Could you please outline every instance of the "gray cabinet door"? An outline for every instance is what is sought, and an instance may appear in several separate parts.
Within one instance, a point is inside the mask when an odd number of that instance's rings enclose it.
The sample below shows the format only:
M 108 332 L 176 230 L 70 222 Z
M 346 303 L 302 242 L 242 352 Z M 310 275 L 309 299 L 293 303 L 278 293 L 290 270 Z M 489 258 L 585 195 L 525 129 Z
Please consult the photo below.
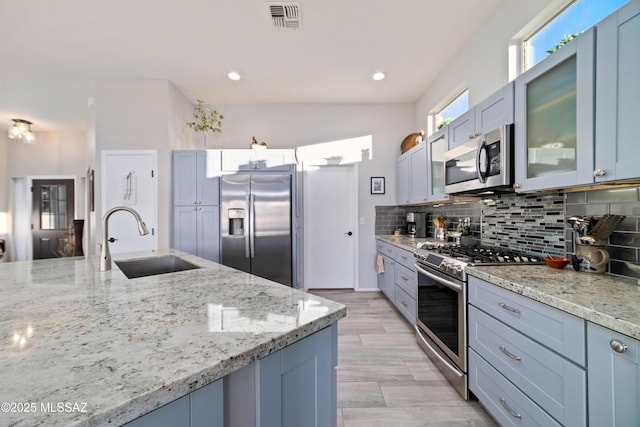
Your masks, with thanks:
M 588 380 L 588 388 L 589 420 L 591 426 L 637 426 L 640 419 L 640 342 L 631 338 L 589 322 L 587 328 Z
M 199 236 L 197 222 L 198 221 L 196 207 L 194 206 L 174 206 L 173 211 L 173 240 L 172 247 L 179 250 L 198 256 Z
M 197 229 L 198 251 L 197 255 L 203 258 L 216 262 L 220 262 L 220 217 L 219 206 L 199 206 L 196 217 L 197 221 L 196 225 Z
M 186 150 L 184 151 L 174 151 L 172 161 L 173 201 L 174 205 L 219 205 L 219 177 L 212 172 L 217 169 L 216 162 L 219 162 L 219 151 L 204 151 Z
M 475 112 L 473 108 L 472 108 L 454 120 L 449 125 L 449 148 L 452 149 L 469 141 L 470 138 L 476 136 Z
M 410 155 L 410 203 L 421 203 L 426 202 L 428 198 L 427 185 L 427 175 L 428 171 L 427 164 L 427 155 L 426 144 L 422 143 L 409 151 Z
M 396 178 L 397 182 L 396 193 L 396 199 L 398 204 L 402 205 L 410 203 L 410 168 L 411 166 L 409 153 L 405 153 L 397 160 L 397 165 Z
M 337 366 L 337 323 L 258 361 L 259 365 L 259 397 L 258 402 L 259 426 L 264 427 L 336 426 L 337 398 L 335 366 Z
M 485 99 L 474 108 L 476 133 L 483 134 L 505 125 L 513 123 L 514 119 L 514 83 L 511 82 L 506 85 Z
M 595 142 L 596 158 L 594 172 L 596 182 L 636 178 L 640 176 L 640 150 L 638 140 L 637 124 L 640 107 L 640 32 L 640 2 L 630 2 L 612 14 L 597 25 L 596 90 L 596 129 Z
M 196 151 L 174 151 L 172 157 L 173 204 L 174 205 L 191 205 L 195 203 L 197 199 L 196 187 L 197 177 L 197 158 Z

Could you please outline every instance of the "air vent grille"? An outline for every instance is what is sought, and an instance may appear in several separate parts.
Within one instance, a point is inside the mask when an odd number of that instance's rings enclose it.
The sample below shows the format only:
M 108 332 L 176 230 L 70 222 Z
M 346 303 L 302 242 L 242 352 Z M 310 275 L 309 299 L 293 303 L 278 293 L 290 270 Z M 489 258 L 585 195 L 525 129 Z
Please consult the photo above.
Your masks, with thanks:
M 294 2 L 287 2 L 285 3 L 269 3 L 268 6 L 270 15 L 274 29 L 282 30 L 283 29 L 292 29 L 296 30 L 301 29 L 301 10 L 300 3 Z

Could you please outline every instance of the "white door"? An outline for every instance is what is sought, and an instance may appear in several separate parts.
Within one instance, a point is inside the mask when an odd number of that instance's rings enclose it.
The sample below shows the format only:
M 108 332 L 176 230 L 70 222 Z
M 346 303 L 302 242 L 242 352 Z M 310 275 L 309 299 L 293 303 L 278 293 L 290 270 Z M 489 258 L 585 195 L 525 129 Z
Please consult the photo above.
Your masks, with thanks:
M 109 248 L 112 254 L 141 251 L 155 251 L 157 247 L 156 231 L 157 227 L 157 151 L 141 150 L 129 151 L 102 151 L 102 216 L 111 208 L 118 206 L 124 206 L 133 209 L 139 213 L 151 233 L 140 237 L 135 219 L 129 212 L 123 211 L 116 212 L 111 215 L 108 224 L 108 238 L 110 239 Z
M 305 289 L 355 288 L 356 281 L 357 215 L 357 175 L 355 166 L 350 165 L 342 166 L 314 166 L 309 170 L 304 170 L 304 284 Z

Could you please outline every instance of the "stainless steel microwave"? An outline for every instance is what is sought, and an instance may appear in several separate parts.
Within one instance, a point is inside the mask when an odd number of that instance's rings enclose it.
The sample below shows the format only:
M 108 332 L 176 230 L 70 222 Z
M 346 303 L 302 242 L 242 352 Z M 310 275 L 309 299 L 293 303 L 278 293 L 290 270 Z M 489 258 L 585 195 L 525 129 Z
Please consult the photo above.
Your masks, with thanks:
M 512 191 L 513 177 L 513 125 L 510 124 L 471 139 L 466 143 L 446 152 L 444 157 L 445 163 L 445 193 L 450 194 L 462 193 L 471 194 Z

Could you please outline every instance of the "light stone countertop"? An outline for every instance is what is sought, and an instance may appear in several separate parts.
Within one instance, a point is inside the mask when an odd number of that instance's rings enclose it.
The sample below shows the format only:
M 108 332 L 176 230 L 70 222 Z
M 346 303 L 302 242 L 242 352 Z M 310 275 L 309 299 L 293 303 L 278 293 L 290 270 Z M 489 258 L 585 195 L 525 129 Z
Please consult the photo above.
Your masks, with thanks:
M 376 239 L 393 245 L 409 251 L 416 251 L 418 243 L 429 243 L 435 245 L 452 244 L 452 242 L 447 242 L 430 237 L 412 237 L 405 235 L 396 236 L 390 235 L 375 235 Z
M 628 279 L 606 274 L 596 274 L 576 272 L 570 265 L 563 270 L 552 269 L 547 266 L 504 266 L 485 266 L 467 267 L 466 272 L 470 275 L 530 298 L 631 337 L 640 340 L 640 286 L 636 279 Z
M 22 426 L 53 425 L 118 425 L 130 421 L 330 325 L 346 315 L 346 309 L 343 305 L 193 256 L 172 250 L 115 257 L 120 259 L 172 253 L 205 268 L 128 280 L 114 263 L 112 271 L 98 272 L 98 257 L 81 257 L 0 264 L 0 402 L 36 404 L 32 413 L 6 413 L 4 404 L 0 416 L 0 425 Z M 41 404 L 76 403 L 73 412 L 43 411 Z

